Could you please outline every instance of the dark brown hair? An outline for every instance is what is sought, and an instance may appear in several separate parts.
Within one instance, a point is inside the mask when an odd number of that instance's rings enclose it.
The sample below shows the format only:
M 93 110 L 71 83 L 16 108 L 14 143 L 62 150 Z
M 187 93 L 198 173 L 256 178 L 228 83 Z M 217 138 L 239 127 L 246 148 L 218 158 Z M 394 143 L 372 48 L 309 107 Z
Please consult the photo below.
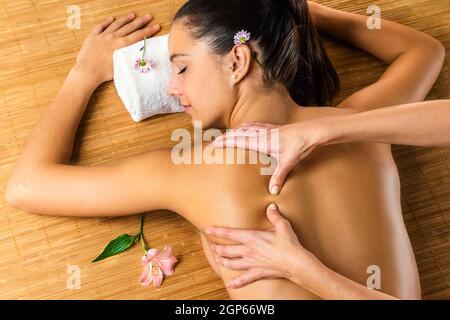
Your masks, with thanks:
M 251 39 L 249 43 L 256 42 L 262 55 L 263 81 L 265 86 L 269 88 L 276 82 L 281 82 L 288 90 L 291 97 L 299 105 L 324 105 L 331 104 L 332 99 L 339 89 L 339 78 L 332 64 L 327 55 L 310 16 L 307 0 L 190 0 L 184 4 L 176 14 L 172 23 L 182 18 L 194 40 L 206 40 L 213 53 L 222 56 L 230 52 L 234 46 L 234 34 L 243 29 L 251 33 Z

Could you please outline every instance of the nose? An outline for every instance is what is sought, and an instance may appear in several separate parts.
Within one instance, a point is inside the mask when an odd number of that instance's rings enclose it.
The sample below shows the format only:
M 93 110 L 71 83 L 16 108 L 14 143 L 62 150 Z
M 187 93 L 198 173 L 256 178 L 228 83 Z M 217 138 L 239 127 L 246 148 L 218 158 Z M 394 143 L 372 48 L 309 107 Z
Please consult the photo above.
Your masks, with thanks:
M 169 82 L 167 89 L 167 95 L 172 97 L 181 96 L 182 93 L 180 88 L 179 83 L 177 83 L 176 79 L 172 76 Z

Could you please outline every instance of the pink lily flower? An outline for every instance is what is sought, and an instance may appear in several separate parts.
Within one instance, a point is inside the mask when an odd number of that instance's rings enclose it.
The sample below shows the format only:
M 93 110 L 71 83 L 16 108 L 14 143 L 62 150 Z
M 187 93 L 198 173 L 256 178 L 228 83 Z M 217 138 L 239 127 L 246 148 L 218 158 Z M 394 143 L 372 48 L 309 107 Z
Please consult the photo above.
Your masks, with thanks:
M 142 264 L 144 268 L 142 272 L 140 277 L 140 281 L 142 286 L 148 286 L 153 280 L 153 285 L 155 288 L 160 286 L 165 275 L 172 275 L 175 271 L 174 265 L 177 261 L 176 257 L 172 254 L 172 250 L 171 246 L 166 246 L 161 253 L 158 254 L 158 249 L 149 249 L 147 253 L 142 258 Z

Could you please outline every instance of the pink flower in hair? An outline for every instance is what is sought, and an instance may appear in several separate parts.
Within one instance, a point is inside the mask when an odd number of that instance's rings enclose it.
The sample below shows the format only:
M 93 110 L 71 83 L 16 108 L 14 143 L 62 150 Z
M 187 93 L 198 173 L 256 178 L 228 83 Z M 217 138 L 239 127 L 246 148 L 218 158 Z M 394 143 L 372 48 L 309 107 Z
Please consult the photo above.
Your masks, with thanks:
M 244 30 L 242 30 L 235 34 L 234 39 L 234 44 L 236 45 L 245 44 L 246 42 L 250 40 L 250 35 L 252 34 Z

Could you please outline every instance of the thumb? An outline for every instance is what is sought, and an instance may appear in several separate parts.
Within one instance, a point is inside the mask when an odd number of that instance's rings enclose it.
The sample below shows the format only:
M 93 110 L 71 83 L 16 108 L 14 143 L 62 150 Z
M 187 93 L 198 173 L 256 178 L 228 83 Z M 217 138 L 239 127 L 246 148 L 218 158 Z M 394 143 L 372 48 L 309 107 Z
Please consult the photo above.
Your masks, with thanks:
M 295 234 L 290 223 L 287 219 L 283 217 L 276 204 L 272 203 L 268 206 L 266 213 L 268 219 L 272 224 L 276 233 L 280 233 L 281 236 L 286 235 L 287 238 L 291 238 L 290 237 L 293 232 Z
M 277 227 L 277 226 L 282 219 L 284 219 L 281 215 L 277 206 L 275 203 L 271 203 L 267 208 L 266 213 L 268 219 L 274 227 L 276 231 Z
M 276 169 L 273 175 L 271 176 L 269 184 L 269 188 L 270 192 L 272 195 L 276 195 L 280 192 L 285 181 L 287 175 L 288 175 L 290 168 L 287 167 L 284 163 L 280 161 L 278 164 Z

